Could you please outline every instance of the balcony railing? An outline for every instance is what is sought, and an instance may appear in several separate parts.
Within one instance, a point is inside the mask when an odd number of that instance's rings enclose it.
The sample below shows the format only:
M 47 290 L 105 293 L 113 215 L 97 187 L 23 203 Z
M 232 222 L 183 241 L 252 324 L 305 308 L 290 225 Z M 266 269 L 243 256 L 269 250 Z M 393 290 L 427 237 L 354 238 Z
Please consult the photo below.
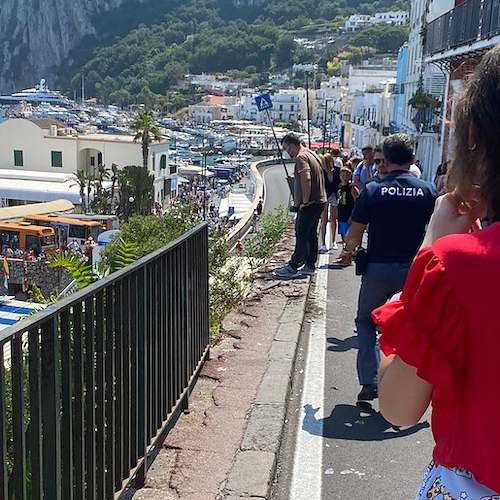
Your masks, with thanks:
M 424 51 L 424 56 L 430 55 L 482 40 L 488 39 L 500 33 L 500 0 L 468 0 L 433 21 L 428 24 L 423 33 L 425 38 Z
M 394 84 L 392 92 L 393 95 L 397 95 L 404 94 L 405 92 L 405 84 L 403 83 L 399 83 L 401 84 Z
M 191 382 L 208 353 L 209 335 L 207 227 L 202 225 L 154 253 L 1 332 L 0 339 L 0 406 L 0 498 L 59 500 L 113 500 L 133 476 L 140 485 L 146 474 L 146 457 L 148 449 L 178 407 L 186 403 Z
M 413 110 L 412 120 L 414 124 L 417 131 L 421 133 L 439 133 L 441 129 L 442 119 L 441 113 L 435 108 L 418 108 Z

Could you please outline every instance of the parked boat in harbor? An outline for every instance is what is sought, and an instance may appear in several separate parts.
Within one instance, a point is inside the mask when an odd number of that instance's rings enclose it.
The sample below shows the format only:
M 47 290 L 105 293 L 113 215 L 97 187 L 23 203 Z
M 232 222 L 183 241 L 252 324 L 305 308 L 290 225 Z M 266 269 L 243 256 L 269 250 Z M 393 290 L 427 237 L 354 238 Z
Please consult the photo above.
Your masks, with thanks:
M 42 78 L 39 84 L 32 88 L 25 89 L 19 92 L 8 95 L 0 95 L 0 104 L 12 105 L 24 102 L 36 105 L 41 104 L 42 102 L 66 107 L 70 107 L 74 104 L 70 100 L 60 93 L 62 92 L 50 90 L 47 85 L 46 80 Z

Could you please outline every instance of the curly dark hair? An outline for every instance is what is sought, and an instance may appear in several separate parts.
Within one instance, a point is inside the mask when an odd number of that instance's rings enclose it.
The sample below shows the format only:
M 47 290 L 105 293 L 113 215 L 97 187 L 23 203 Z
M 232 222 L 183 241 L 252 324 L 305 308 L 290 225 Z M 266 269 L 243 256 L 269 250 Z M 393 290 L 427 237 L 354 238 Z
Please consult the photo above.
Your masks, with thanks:
M 473 185 L 477 183 L 480 187 L 482 201 L 487 206 L 490 217 L 496 219 L 500 216 L 500 164 L 496 152 L 500 135 L 500 46 L 499 44 L 485 54 L 478 66 L 469 78 L 457 102 L 454 124 L 455 130 L 455 143 L 453 160 L 448 171 L 447 186 L 460 201 L 467 203 Z
M 392 134 L 385 139 L 382 144 L 382 151 L 387 161 L 394 164 L 402 166 L 411 162 L 413 158 L 413 141 L 408 135 L 400 133 L 398 134 Z

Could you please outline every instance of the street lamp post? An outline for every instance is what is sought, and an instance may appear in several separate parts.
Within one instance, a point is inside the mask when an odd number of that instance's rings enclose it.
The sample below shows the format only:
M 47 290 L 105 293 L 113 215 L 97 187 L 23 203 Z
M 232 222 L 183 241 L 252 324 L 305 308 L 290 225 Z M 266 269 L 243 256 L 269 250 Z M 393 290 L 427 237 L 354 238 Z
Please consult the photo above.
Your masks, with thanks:
M 308 79 L 309 72 L 315 73 L 318 68 L 318 64 L 293 64 L 293 70 L 295 71 L 299 70 L 305 72 L 306 96 L 306 108 L 307 123 L 308 143 L 309 149 L 311 146 L 310 121 L 310 117 L 309 94 L 309 77 Z
M 209 145 L 205 143 L 205 137 L 203 137 L 202 142 L 202 172 L 203 194 L 203 205 L 202 212 L 203 220 L 206 221 L 206 200 L 207 178 L 207 156 L 213 153 L 213 151 Z
M 130 196 L 128 199 L 129 204 L 128 217 L 126 218 L 130 218 L 130 217 L 133 213 L 133 206 L 135 199 L 133 196 Z
M 325 151 L 325 147 L 327 132 L 328 111 L 328 104 L 329 100 L 325 98 L 325 108 L 323 124 L 323 146 L 322 144 L 323 154 Z M 331 134 L 331 127 L 330 129 L 330 136 Z M 329 147 L 330 145 L 330 138 L 329 140 Z
M 203 189 L 203 207 L 202 212 L 204 222 L 206 219 L 206 180 L 207 158 L 207 151 L 204 145 L 203 150 L 202 175 Z
M 333 124 L 333 121 L 334 113 L 331 112 L 330 115 L 329 125 L 328 138 L 328 143 L 330 144 L 332 141 L 333 138 L 334 141 L 338 141 L 338 131 L 336 127 L 335 130 L 335 134 L 332 138 Z
M 308 145 L 309 149 L 311 148 L 311 144 L 310 123 L 310 115 L 309 94 L 309 87 L 308 74 L 306 70 L 305 74 L 306 84 L 306 97 L 307 117 L 307 127 L 308 141 Z

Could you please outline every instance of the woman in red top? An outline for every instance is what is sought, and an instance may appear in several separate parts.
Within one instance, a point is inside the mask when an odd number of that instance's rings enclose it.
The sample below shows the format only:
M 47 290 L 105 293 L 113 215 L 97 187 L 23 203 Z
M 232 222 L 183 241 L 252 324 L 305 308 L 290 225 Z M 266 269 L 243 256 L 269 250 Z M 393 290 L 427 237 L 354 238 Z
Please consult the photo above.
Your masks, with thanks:
M 500 45 L 485 54 L 456 105 L 454 161 L 446 184 L 450 192 L 438 199 L 422 248 L 415 259 L 400 298 L 376 310 L 371 314 L 382 330 L 380 345 L 384 355 L 379 374 L 379 396 L 381 413 L 393 424 L 402 426 L 416 424 L 432 402 L 432 429 L 436 444 L 433 453 L 433 458 L 416 499 L 442 498 L 474 500 L 496 498 L 500 490 L 500 434 L 498 430 L 500 374 L 499 364 L 500 344 L 500 313 L 498 288 L 500 284 L 500 186 L 500 161 L 496 152 L 500 135 Z M 493 224 L 480 231 L 477 218 L 485 213 Z

